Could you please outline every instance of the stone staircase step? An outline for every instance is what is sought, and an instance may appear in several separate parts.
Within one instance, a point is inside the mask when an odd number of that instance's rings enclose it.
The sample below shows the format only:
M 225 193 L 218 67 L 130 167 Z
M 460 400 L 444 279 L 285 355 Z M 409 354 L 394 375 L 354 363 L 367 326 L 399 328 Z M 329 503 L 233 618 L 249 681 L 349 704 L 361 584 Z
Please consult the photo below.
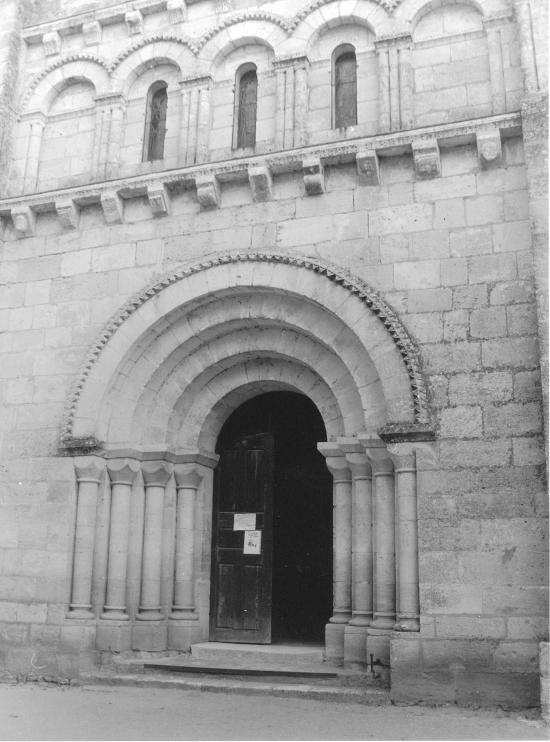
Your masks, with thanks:
M 283 665 L 287 667 L 296 666 L 305 664 L 309 665 L 323 662 L 323 649 L 319 646 L 310 646 L 286 644 L 273 644 L 269 645 L 228 643 L 218 642 L 205 642 L 191 645 L 191 658 L 217 663 L 221 665 L 232 666 L 236 664 L 248 663 L 258 665 Z
M 115 686 L 119 685 L 148 688 L 152 687 L 240 694 L 249 695 L 266 695 L 278 697 L 288 697 L 361 704 L 375 706 L 386 705 L 390 703 L 388 691 L 384 689 L 359 687 L 344 685 L 327 685 L 319 683 L 297 683 L 259 682 L 251 678 L 217 677 L 191 677 L 184 675 L 152 671 L 143 674 L 101 670 L 82 674 L 79 681 L 84 685 L 106 685 Z

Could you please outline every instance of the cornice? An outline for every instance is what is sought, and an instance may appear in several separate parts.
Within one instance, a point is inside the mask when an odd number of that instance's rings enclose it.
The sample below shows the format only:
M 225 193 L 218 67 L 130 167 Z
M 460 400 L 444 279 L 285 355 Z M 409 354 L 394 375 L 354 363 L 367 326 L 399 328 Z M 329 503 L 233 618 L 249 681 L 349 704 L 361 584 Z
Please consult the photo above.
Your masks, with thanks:
M 162 292 L 165 288 L 190 276 L 221 265 L 249 262 L 283 264 L 312 271 L 339 285 L 357 297 L 383 324 L 397 348 L 404 362 L 409 378 L 414 410 L 414 422 L 427 429 L 431 429 L 431 419 L 426 382 L 423 373 L 420 354 L 415 343 L 394 311 L 369 284 L 341 267 L 315 259 L 271 252 L 212 253 L 199 262 L 184 265 L 180 268 L 151 283 L 125 303 L 108 321 L 92 345 L 80 369 L 65 407 L 61 437 L 61 446 L 72 451 L 77 447 L 72 432 L 77 407 L 82 391 L 93 368 L 111 338 L 130 316 L 140 307 Z M 90 444 L 96 439 L 85 439 Z M 76 439 L 79 444 L 81 439 Z

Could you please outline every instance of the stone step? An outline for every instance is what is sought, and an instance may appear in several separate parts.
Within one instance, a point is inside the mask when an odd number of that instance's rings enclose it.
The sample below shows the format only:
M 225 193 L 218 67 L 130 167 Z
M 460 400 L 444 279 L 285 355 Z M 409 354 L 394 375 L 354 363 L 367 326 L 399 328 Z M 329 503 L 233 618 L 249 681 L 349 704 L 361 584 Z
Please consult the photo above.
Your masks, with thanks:
M 167 688 L 185 690 L 196 690 L 223 693 L 251 695 L 265 695 L 279 697 L 288 697 L 361 704 L 375 706 L 386 705 L 390 703 L 388 691 L 384 689 L 346 686 L 348 685 L 329 685 L 317 682 L 304 683 L 259 682 L 252 678 L 216 677 L 200 677 L 151 671 L 142 674 L 100 670 L 95 672 L 82 673 L 80 679 L 81 685 L 99 685 Z
M 201 660 L 231 667 L 232 666 L 247 664 L 251 666 L 278 666 L 290 668 L 298 666 L 318 664 L 323 664 L 323 650 L 321 646 L 310 645 L 276 644 L 267 645 L 253 644 L 244 644 L 217 642 L 204 642 L 191 645 L 191 656 L 193 660 Z

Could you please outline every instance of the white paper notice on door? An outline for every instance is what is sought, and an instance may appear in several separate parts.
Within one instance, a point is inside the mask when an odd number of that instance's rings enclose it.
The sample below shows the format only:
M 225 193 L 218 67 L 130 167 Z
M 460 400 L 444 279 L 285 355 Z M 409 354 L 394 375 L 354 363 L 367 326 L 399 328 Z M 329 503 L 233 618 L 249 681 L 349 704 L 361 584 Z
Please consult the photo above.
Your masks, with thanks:
M 243 531 L 252 531 L 256 529 L 256 513 L 234 513 L 234 523 L 233 530 L 236 531 L 242 530 Z
M 244 547 L 243 554 L 261 554 L 261 531 L 257 530 L 251 530 L 249 531 L 245 531 L 244 538 Z

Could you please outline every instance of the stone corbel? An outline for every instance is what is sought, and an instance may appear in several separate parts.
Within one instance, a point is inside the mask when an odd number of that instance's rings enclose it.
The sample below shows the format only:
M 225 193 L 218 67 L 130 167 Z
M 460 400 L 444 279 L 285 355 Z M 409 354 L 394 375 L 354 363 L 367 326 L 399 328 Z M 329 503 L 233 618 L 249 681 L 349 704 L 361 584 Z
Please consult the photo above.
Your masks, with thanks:
M 14 228 L 17 238 L 25 238 L 33 235 L 35 230 L 35 215 L 31 208 L 27 206 L 20 206 L 12 209 L 11 214 Z
M 101 204 L 105 220 L 107 224 L 117 224 L 123 222 L 124 207 L 121 199 L 115 191 L 104 191 L 101 195 Z
M 304 184 L 307 195 L 317 195 L 325 192 L 324 166 L 319 156 L 306 158 L 302 162 Z
M 217 177 L 212 173 L 207 173 L 199 175 L 195 178 L 195 183 L 197 191 L 197 197 L 201 210 L 219 208 L 221 199 L 219 183 Z
M 235 9 L 234 4 L 234 0 L 216 0 L 215 8 L 215 12 L 218 14 L 232 11 Z
M 132 10 L 126 12 L 125 16 L 125 20 L 127 28 L 129 35 L 134 35 L 138 34 L 143 33 L 143 17 L 142 13 L 138 10 Z
M 253 200 L 257 202 L 264 202 L 270 200 L 272 197 L 272 177 L 269 167 L 265 165 L 258 165 L 256 166 L 249 166 L 248 171 L 248 176 L 252 194 Z
M 90 46 L 98 44 L 101 42 L 101 24 L 97 21 L 89 21 L 83 23 L 82 28 L 82 32 L 85 46 Z
M 379 185 L 379 158 L 374 148 L 357 151 L 356 157 L 357 171 L 363 182 L 368 185 Z
M 65 229 L 75 229 L 78 227 L 79 219 L 79 210 L 72 199 L 61 199 L 55 202 L 55 207 L 61 226 Z
M 175 24 L 180 23 L 185 21 L 187 16 L 187 9 L 186 4 L 184 0 L 168 0 L 167 5 L 167 9 L 169 21 L 171 24 Z
M 412 143 L 412 148 L 415 171 L 418 178 L 423 179 L 435 178 L 441 174 L 441 169 L 439 145 L 435 138 L 428 139 L 422 139 Z
M 154 216 L 164 216 L 170 214 L 171 202 L 170 196 L 165 185 L 161 183 L 147 186 L 147 196 L 151 210 Z
M 61 38 L 58 32 L 54 31 L 49 33 L 44 34 L 42 41 L 45 56 L 51 56 L 59 54 L 61 51 Z
M 479 161 L 482 168 L 486 169 L 499 167 L 502 163 L 502 146 L 500 134 L 500 130 L 496 127 L 478 131 L 476 135 L 478 155 Z

